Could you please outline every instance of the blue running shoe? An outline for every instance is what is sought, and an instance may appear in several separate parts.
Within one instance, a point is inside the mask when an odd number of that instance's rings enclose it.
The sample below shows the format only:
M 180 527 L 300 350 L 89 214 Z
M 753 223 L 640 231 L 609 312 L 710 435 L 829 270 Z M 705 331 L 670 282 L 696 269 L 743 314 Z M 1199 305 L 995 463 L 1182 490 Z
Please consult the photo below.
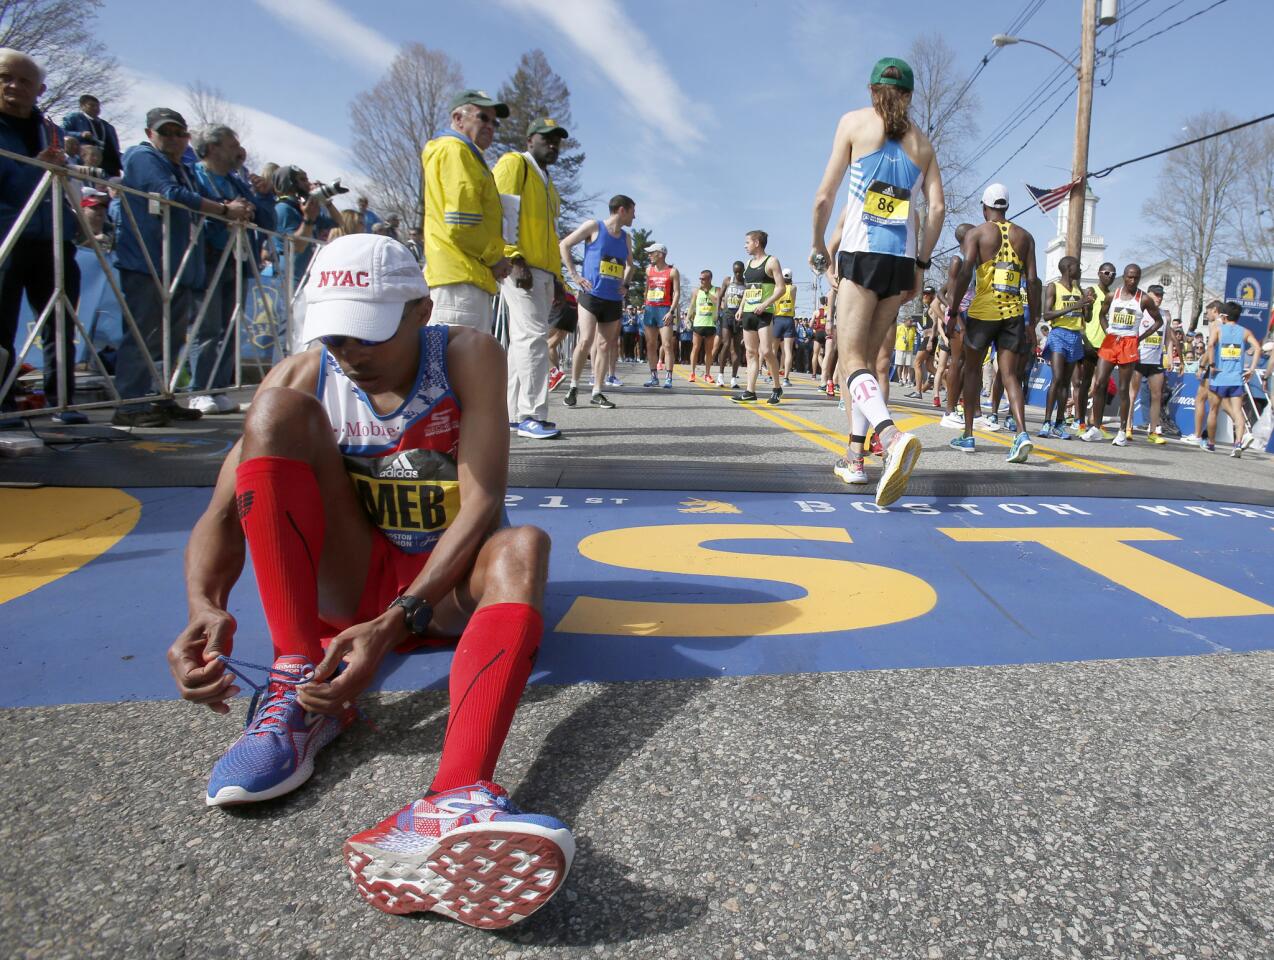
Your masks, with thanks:
M 1018 429 L 1015 418 L 1011 414 L 1006 417 L 1005 424 L 1005 430 L 1010 433 L 1017 433 Z
M 665 380 L 663 384 L 663 389 L 671 389 L 673 386 L 673 381 L 671 376 L 668 376 Z
M 1026 462 L 1030 453 L 1033 449 L 1033 443 L 1028 433 L 1024 431 L 1016 435 L 1007 457 L 1007 461 L 1013 463 L 1022 463 Z
M 952 449 L 959 450 L 965 453 L 976 453 L 975 442 L 975 438 L 971 435 L 969 436 L 960 436 L 952 439 L 948 444 Z
M 658 377 L 654 375 L 652 375 L 649 380 L 643 383 L 643 387 L 659 387 L 660 383 Z
M 554 423 L 542 421 L 529 417 L 522 420 L 517 427 L 517 436 L 532 439 L 553 439 L 561 434 Z
M 242 735 L 222 756 L 213 768 L 206 794 L 207 806 L 221 806 L 263 801 L 292 792 L 311 777 L 316 754 L 352 723 L 357 711 L 351 707 L 339 718 L 306 712 L 296 700 L 296 687 L 309 680 L 315 667 L 300 655 L 283 655 L 269 669 L 225 658 L 237 677 L 258 689 L 249 707 L 247 723 Z M 243 675 L 243 668 L 267 670 L 268 682 L 259 688 Z
M 1057 439 L 1068 441 L 1072 440 L 1074 436 L 1066 426 L 1061 424 L 1055 424 L 1053 430 L 1053 436 Z
M 388 913 L 436 912 L 478 929 L 499 929 L 519 922 L 543 906 L 564 883 L 574 856 L 574 840 L 567 825 L 553 817 L 520 812 L 497 784 L 481 781 L 414 801 L 371 828 L 348 838 L 342 851 L 359 894 L 374 907 Z
M 1045 423 L 1038 432 L 1037 437 L 1046 439 L 1049 438 L 1053 435 L 1053 430 L 1051 424 Z

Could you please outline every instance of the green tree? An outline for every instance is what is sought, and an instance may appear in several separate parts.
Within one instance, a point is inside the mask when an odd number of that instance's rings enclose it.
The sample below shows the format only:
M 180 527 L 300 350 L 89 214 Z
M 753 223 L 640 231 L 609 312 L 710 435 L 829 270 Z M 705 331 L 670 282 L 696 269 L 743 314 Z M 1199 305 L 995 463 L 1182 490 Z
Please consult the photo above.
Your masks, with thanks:
M 629 305 L 639 308 L 644 305 L 646 270 L 650 262 L 649 247 L 654 242 L 650 228 L 632 228 L 631 233 L 632 255 L 634 269 L 628 288 L 627 300 Z
M 524 53 L 510 78 L 501 85 L 496 98 L 510 106 L 510 116 L 502 121 L 488 154 L 491 164 L 507 151 L 525 151 L 528 125 L 537 118 L 550 117 L 569 132 L 573 127 L 569 89 L 561 77 L 553 71 L 543 52 L 537 49 Z M 597 196 L 584 194 L 579 179 L 580 169 L 586 156 L 573 135 L 564 142 L 557 162 L 549 172 L 562 200 L 558 226 L 559 234 L 565 236 L 583 220 L 592 215 Z
M 40 108 L 60 120 L 63 112 L 76 108 L 78 97 L 83 94 L 93 94 L 103 102 L 105 115 L 111 114 L 110 105 L 117 105 L 130 83 L 100 39 L 96 20 L 104 0 L 0 0 L 0 47 L 16 49 L 32 57 L 46 72 L 47 91 L 40 99 Z

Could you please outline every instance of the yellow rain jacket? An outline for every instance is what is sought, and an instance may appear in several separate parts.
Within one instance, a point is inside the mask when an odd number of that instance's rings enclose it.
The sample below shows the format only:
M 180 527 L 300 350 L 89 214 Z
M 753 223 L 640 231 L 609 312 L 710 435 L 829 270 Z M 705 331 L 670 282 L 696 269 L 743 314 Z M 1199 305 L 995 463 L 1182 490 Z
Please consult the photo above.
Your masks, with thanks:
M 422 156 L 425 197 L 425 210 L 423 226 L 426 262 L 425 278 L 430 287 L 461 283 L 472 284 L 494 295 L 498 289 L 490 268 L 504 256 L 504 240 L 502 234 L 502 207 L 495 179 L 475 146 L 462 136 L 447 131 L 426 144 Z

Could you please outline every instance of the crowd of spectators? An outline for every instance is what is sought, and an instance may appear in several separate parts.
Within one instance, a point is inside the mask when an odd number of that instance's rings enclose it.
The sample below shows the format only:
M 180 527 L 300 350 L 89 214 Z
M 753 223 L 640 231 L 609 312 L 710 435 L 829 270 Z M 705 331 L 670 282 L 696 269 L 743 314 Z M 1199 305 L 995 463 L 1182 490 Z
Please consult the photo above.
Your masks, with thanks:
M 17 359 L 17 330 L 24 296 L 36 318 L 42 315 L 58 287 L 58 258 L 66 306 L 63 333 L 67 347 L 58 366 L 53 311 L 40 330 L 44 358 L 43 396 L 47 405 L 75 402 L 74 346 L 81 280 L 76 247 L 92 247 L 109 257 L 126 307 L 125 333 L 112 359 L 115 388 L 123 401 L 111 421 L 120 426 L 155 426 L 238 409 L 223 391 L 233 383 L 235 348 L 227 338 L 236 306 L 235 293 L 255 276 L 286 275 L 285 240 L 247 230 L 243 249 L 231 249 L 232 225 L 243 224 L 292 237 L 291 281 L 298 285 L 318 243 L 344 233 L 375 232 L 403 240 L 419 260 L 424 256 L 423 234 L 416 228 L 404 238 L 397 215 L 379 216 L 361 196 L 355 210 L 339 211 L 332 200 L 346 188 L 314 182 L 296 165 L 265 164 L 257 174 L 245 168 L 246 152 L 233 129 L 221 124 L 193 131 L 179 111 L 159 106 L 146 112 L 144 140 L 122 151 L 115 126 L 103 117 L 101 99 L 88 93 L 78 99 L 78 109 L 57 123 L 36 105 L 45 88 L 41 65 L 20 51 L 0 48 L 0 149 L 96 179 L 65 179 L 65 204 L 56 212 L 49 190 L 0 268 L 0 384 L 8 380 Z M 43 167 L 0 157 L 0 237 L 9 234 L 45 174 Z M 151 395 L 165 391 L 155 376 L 164 370 L 163 298 L 156 277 L 163 270 L 165 234 L 174 282 L 169 304 L 168 354 L 171 362 L 185 356 L 175 379 L 196 391 L 187 408 Z M 17 410 L 16 381 L 0 399 L 0 427 L 20 426 L 23 421 L 3 415 Z M 124 187 L 168 200 L 167 222 L 153 201 Z M 65 411 L 54 416 L 62 423 L 85 422 L 82 412 Z M 59 259 L 53 250 L 56 216 L 64 243 Z M 128 317 L 135 323 L 139 338 L 130 335 Z

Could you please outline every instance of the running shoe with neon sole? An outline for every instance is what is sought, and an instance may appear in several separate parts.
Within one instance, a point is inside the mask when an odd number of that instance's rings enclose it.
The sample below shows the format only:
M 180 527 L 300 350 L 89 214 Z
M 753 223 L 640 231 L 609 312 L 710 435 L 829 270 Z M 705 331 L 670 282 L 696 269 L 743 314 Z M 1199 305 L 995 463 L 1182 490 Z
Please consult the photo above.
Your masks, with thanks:
M 226 751 L 213 767 L 205 798 L 207 806 L 223 806 L 265 801 L 296 790 L 312 776 L 315 756 L 353 722 L 357 711 L 350 707 L 339 718 L 306 712 L 296 700 L 296 687 L 312 676 L 314 668 L 307 658 L 297 655 L 283 655 L 269 669 L 226 658 L 226 662 L 237 678 L 255 686 L 245 675 L 245 668 L 266 670 L 269 678 L 252 699 L 244 732 Z
M 833 473 L 846 484 L 859 485 L 868 483 L 869 479 L 865 469 L 865 458 L 842 457 L 835 462 Z
M 1147 442 L 1156 445 L 1163 445 L 1167 442 L 1160 434 L 1149 434 L 1147 437 Z
M 953 438 L 947 445 L 951 448 L 962 452 L 971 454 L 976 452 L 975 439 L 972 435 Z
M 1033 443 L 1028 432 L 1023 431 L 1016 434 L 1009 453 L 1006 458 L 1007 462 L 1016 463 L 1025 463 L 1033 449 Z
M 688 381 L 691 383 L 696 383 L 697 379 L 696 375 L 693 371 L 689 376 Z
M 371 905 L 387 913 L 436 912 L 472 927 L 489 930 L 503 928 L 524 920 L 550 900 L 564 882 L 574 857 L 574 841 L 568 826 L 553 817 L 519 812 L 499 785 L 483 781 L 414 801 L 373 827 L 347 839 L 343 853 L 358 893 Z
M 883 455 L 884 467 L 875 492 L 875 502 L 877 506 L 887 506 L 898 500 L 905 491 L 906 486 L 918 460 L 922 449 L 919 439 L 911 433 L 896 431 Z

